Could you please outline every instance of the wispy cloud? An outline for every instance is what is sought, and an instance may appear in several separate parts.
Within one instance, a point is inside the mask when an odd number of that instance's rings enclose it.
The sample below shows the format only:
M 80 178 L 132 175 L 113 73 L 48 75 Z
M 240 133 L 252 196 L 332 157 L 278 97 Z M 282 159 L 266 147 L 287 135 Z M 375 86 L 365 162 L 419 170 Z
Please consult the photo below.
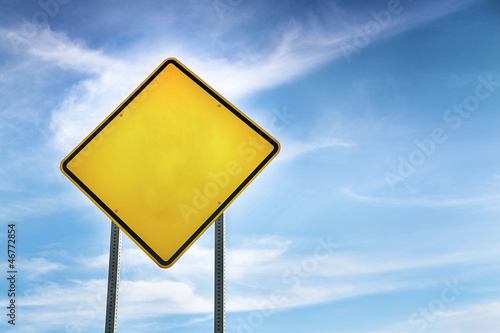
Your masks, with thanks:
M 334 138 L 327 138 L 318 141 L 308 142 L 284 142 L 282 145 L 282 149 L 280 153 L 276 159 L 276 161 L 288 161 L 309 153 L 314 153 L 325 149 L 338 147 L 339 148 L 350 148 L 356 146 L 356 144 L 352 142 Z
M 383 197 L 370 196 L 357 194 L 349 188 L 343 188 L 342 193 L 348 197 L 361 202 L 377 205 L 389 206 L 414 207 L 448 207 L 468 205 L 485 204 L 497 203 L 500 199 L 500 196 L 496 195 L 490 195 L 478 197 L 460 198 L 427 197 L 409 198 Z
M 24 332 L 63 332 L 70 329 L 70 325 L 82 329 L 87 329 L 90 327 L 96 328 L 96 321 L 101 322 L 104 320 L 105 306 L 105 294 L 101 292 L 106 290 L 106 281 L 102 280 L 91 280 L 87 281 L 74 281 L 66 285 L 61 285 L 49 282 L 37 285 L 31 289 L 25 289 L 23 293 L 17 299 L 24 309 L 23 314 L 23 319 L 16 328 L 20 328 Z
M 428 2 L 412 7 L 413 4 L 408 1 L 408 3 L 405 7 L 403 14 L 394 21 L 393 33 L 400 33 L 404 31 L 416 28 L 429 22 L 452 14 L 461 11 L 478 4 L 478 0 L 445 0 L 447 1 L 433 2 Z
M 452 304 L 449 308 L 434 313 L 425 317 L 418 317 L 417 315 L 418 320 L 414 319 L 392 325 L 381 330 L 373 331 L 365 331 L 362 333 L 394 333 L 420 331 L 425 330 L 425 332 L 434 333 L 448 332 L 461 333 L 475 332 L 488 333 L 494 333 L 500 330 L 500 323 L 498 319 L 500 312 L 500 303 L 496 302 L 480 302 L 458 307 Z M 415 313 L 418 313 L 419 309 L 415 309 Z M 409 319 L 412 314 L 408 314 Z M 428 320 L 423 319 L 428 317 Z
M 39 280 L 42 276 L 58 271 L 65 269 L 67 266 L 61 263 L 55 262 L 50 261 L 45 258 L 31 258 L 27 260 L 22 259 L 19 261 L 19 265 L 20 269 L 23 273 L 24 279 L 31 281 L 35 281 Z
M 52 110 L 51 128 L 54 134 L 53 143 L 60 150 L 67 151 L 78 143 L 136 87 L 163 59 L 158 58 L 158 54 L 176 55 L 217 90 L 230 99 L 237 99 L 297 78 L 327 61 L 341 57 L 340 43 L 350 40 L 354 31 L 350 29 L 335 29 L 315 25 L 316 29 L 310 29 L 307 23 L 292 18 L 282 23 L 282 33 L 275 34 L 270 47 L 264 51 L 251 49 L 240 53 L 240 58 L 230 59 L 216 55 L 208 56 L 203 52 L 196 54 L 177 45 L 156 46 L 147 52 L 131 49 L 122 51 L 119 56 L 106 54 L 102 51 L 93 49 L 87 46 L 84 41 L 72 40 L 64 32 L 56 32 L 48 28 L 40 29 L 36 39 L 28 39 L 20 45 L 21 52 L 31 57 L 30 62 L 38 62 L 47 66 L 57 66 L 63 69 L 83 73 L 86 77 L 65 91 L 65 99 Z M 438 10 L 422 10 L 415 14 L 401 16 L 400 21 L 390 29 L 403 26 L 409 29 L 419 24 L 432 13 L 434 17 L 446 15 L 471 2 L 462 0 L 461 6 L 439 6 Z M 12 33 L 19 33 L 21 31 L 2 29 L 4 40 Z
M 421 289 L 441 283 L 430 278 L 426 281 L 407 278 L 398 273 L 453 265 L 476 264 L 482 260 L 492 258 L 491 251 L 424 255 L 411 261 L 395 253 L 380 253 L 368 257 L 362 254 L 351 253 L 341 247 L 330 253 L 318 243 L 307 251 L 300 253 L 292 253 L 291 248 L 303 248 L 304 244 L 277 236 L 243 238 L 228 249 L 227 274 L 227 285 L 231 293 L 227 293 L 227 310 L 234 312 L 254 311 L 273 301 L 273 309 L 287 309 L 308 305 L 338 301 L 354 297 L 415 289 Z M 123 250 L 120 290 L 120 306 L 121 322 L 133 327 L 146 318 L 153 321 L 170 314 L 188 314 L 197 316 L 187 325 L 210 319 L 213 309 L 213 250 L 197 244 L 193 245 L 175 266 L 167 270 L 160 269 L 131 242 L 127 241 Z M 88 329 L 97 329 L 96 323 L 103 321 L 106 293 L 106 280 L 97 279 L 50 282 L 50 277 L 62 269 L 72 269 L 73 265 L 87 271 L 92 270 L 107 271 L 107 253 L 90 258 L 81 258 L 74 262 L 61 264 L 42 259 L 32 259 L 29 264 L 46 267 L 27 271 L 31 280 L 25 280 L 28 287 L 18 301 L 27 310 L 22 322 L 38 327 L 38 332 L 60 331 L 69 324 Z M 43 274 L 45 282 L 37 281 Z M 278 301 L 273 295 L 280 296 Z
M 22 198 L 13 198 L 5 199 L 2 206 L 0 208 L 0 218 L 7 220 L 11 220 L 22 219 L 28 216 L 46 216 L 61 210 L 61 207 L 68 208 L 74 208 L 79 207 L 82 205 L 89 205 L 89 202 L 80 200 L 81 196 L 76 192 L 72 191 L 67 193 L 56 193 L 47 198 L 47 195 L 33 196 L 29 197 L 26 195 Z
M 150 281 L 141 280 L 137 281 L 123 281 L 120 293 L 121 301 L 121 310 L 125 317 L 132 319 L 154 317 L 167 314 L 177 314 L 182 313 L 186 314 L 209 313 L 213 308 L 213 304 L 210 298 L 207 298 L 197 293 L 195 285 L 188 282 L 168 281 L 169 280 L 157 281 Z
M 470 265 L 484 262 L 484 260 L 492 260 L 493 258 L 490 254 L 490 250 L 481 252 L 477 251 L 446 253 L 434 253 L 428 256 L 422 255 L 394 255 L 382 252 L 364 255 L 345 253 L 347 254 L 333 256 L 326 261 L 323 266 L 318 268 L 317 275 L 332 278 L 345 276 L 354 277 L 371 276 L 389 274 L 397 272 L 405 272 L 438 267 L 452 266 L 458 264 L 468 264 Z M 408 257 L 412 257 L 410 261 Z
M 64 100 L 52 110 L 51 128 L 54 134 L 53 143 L 57 148 L 66 151 L 73 147 L 118 105 L 162 60 L 155 57 L 143 58 L 138 67 L 135 55 L 129 54 L 118 59 L 96 50 L 91 49 L 82 42 L 70 40 L 65 34 L 47 29 L 43 29 L 36 40 L 25 45 L 25 52 L 33 57 L 32 61 L 36 61 L 85 74 L 85 78 L 66 90 Z M 222 58 L 205 58 L 196 56 L 183 50 L 178 49 L 178 58 L 186 64 L 228 98 L 238 98 L 283 83 L 304 73 L 331 57 L 332 49 L 322 41 L 312 40 L 308 38 L 298 25 L 294 25 L 282 35 L 282 41 L 277 41 L 274 51 L 264 57 L 250 57 L 233 61 Z M 158 52 L 154 54 L 172 54 L 172 52 Z M 296 65 L 300 60 L 301 66 Z

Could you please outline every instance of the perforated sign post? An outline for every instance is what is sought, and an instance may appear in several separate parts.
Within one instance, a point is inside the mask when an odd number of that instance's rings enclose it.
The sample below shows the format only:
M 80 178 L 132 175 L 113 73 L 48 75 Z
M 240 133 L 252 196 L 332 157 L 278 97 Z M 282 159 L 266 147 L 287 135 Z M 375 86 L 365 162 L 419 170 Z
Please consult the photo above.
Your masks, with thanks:
M 100 208 L 108 217 L 161 267 L 170 267 L 221 214 L 277 154 L 280 148 L 277 141 L 176 59 L 170 58 L 165 61 L 115 110 L 72 151 L 61 163 L 62 172 Z

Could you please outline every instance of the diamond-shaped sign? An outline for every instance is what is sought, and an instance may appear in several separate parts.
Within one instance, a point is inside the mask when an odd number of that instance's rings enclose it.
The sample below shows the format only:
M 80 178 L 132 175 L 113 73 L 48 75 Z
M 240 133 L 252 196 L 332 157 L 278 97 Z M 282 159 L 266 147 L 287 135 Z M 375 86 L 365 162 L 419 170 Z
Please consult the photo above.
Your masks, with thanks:
M 170 267 L 280 151 L 279 143 L 250 119 L 178 61 L 171 58 L 165 61 L 114 111 L 81 143 L 61 162 L 61 171 L 80 189 L 139 246 L 161 267 Z

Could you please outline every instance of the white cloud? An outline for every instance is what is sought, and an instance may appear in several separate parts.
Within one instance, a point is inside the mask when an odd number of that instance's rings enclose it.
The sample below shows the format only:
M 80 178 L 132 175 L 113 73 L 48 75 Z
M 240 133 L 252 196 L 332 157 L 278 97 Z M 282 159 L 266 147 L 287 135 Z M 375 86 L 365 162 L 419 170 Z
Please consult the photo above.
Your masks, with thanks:
M 89 49 L 82 41 L 71 40 L 66 34 L 53 31 L 47 28 L 41 30 L 37 37 L 29 42 L 26 46 L 27 52 L 37 58 L 39 58 L 50 64 L 56 65 L 64 69 L 80 71 L 80 72 L 100 74 L 106 71 L 109 67 L 116 68 L 118 60 L 113 60 L 105 56 L 99 51 Z
M 177 314 L 181 313 L 185 314 L 208 313 L 213 309 L 213 304 L 210 298 L 204 297 L 197 292 L 195 286 L 188 282 L 183 282 L 163 280 L 160 281 L 156 280 L 150 281 L 141 280 L 137 281 L 124 281 L 120 287 L 121 312 L 126 318 L 131 320 L 152 317 L 169 314 Z
M 277 156 L 276 161 L 289 161 L 309 153 L 314 153 L 321 150 L 331 148 L 337 147 L 344 148 L 350 148 L 356 146 L 356 144 L 352 142 L 339 139 L 335 138 L 327 138 L 316 141 L 308 142 L 283 142 L 281 151 L 279 155 Z
M 342 56 L 339 46 L 341 42 L 349 40 L 353 32 L 349 29 L 326 33 L 316 28 L 312 29 L 294 20 L 290 20 L 284 24 L 280 38 L 273 41 L 274 45 L 271 50 L 246 52 L 247 55 L 232 61 L 222 57 L 208 57 L 204 54 L 187 51 L 178 45 L 158 46 L 138 55 L 138 50 L 131 51 L 123 50 L 119 57 L 107 55 L 100 51 L 89 48 L 84 42 L 72 40 L 65 34 L 45 28 L 39 30 L 37 38 L 26 40 L 21 44 L 21 50 L 32 57 L 31 62 L 36 61 L 84 74 L 88 77 L 82 80 L 68 90 L 63 101 L 52 112 L 51 127 L 54 133 L 53 143 L 58 149 L 67 152 L 79 142 L 113 110 L 163 59 L 158 58 L 158 54 L 174 54 L 196 73 L 226 97 L 233 101 L 266 88 L 270 88 L 298 77 L 325 62 Z M 330 142 L 319 143 L 320 147 L 347 144 L 331 138 Z M 21 31 L 3 29 L 4 37 Z M 440 7 L 437 15 L 445 15 L 450 11 Z M 411 17 L 406 19 L 417 24 L 422 18 Z M 309 147 L 300 147 L 290 155 L 299 153 Z M 405 26 L 412 26 L 405 21 Z
M 24 291 L 17 301 L 21 308 L 22 314 L 22 320 L 19 320 L 17 325 L 20 332 L 64 332 L 69 329 L 76 327 L 80 329 L 86 329 L 90 327 L 96 328 L 97 324 L 104 321 L 106 290 L 106 281 L 102 280 L 89 280 L 87 281 L 73 281 L 67 285 L 61 285 L 54 283 L 45 283 L 33 289 Z
M 124 99 L 163 59 L 158 58 L 158 54 L 166 54 L 175 55 L 216 89 L 231 100 L 237 99 L 297 78 L 329 60 L 343 56 L 339 47 L 341 43 L 352 39 L 354 33 L 353 29 L 322 27 L 324 31 L 315 23 L 312 28 L 305 23 L 292 19 L 281 23 L 280 34 L 270 39 L 268 44 L 272 45 L 267 51 L 249 49 L 241 53 L 237 60 L 229 60 L 221 56 L 208 56 L 202 52 L 195 54 L 182 48 L 180 44 L 157 46 L 153 46 L 146 50 L 122 50 L 119 56 L 106 55 L 102 51 L 89 48 L 83 41 L 71 40 L 66 34 L 39 27 L 36 38 L 22 40 L 19 50 L 31 56 L 30 63 L 36 62 L 86 74 L 88 77 L 72 87 L 61 104 L 53 110 L 52 128 L 55 134 L 55 144 L 64 151 L 74 146 Z M 419 10 L 414 13 L 406 12 L 397 18 L 389 28 L 394 31 L 410 29 L 428 19 L 431 12 L 433 17 L 440 17 L 470 5 L 471 1 L 461 1 L 459 6 L 432 6 L 431 10 Z M 13 34 L 22 35 L 21 27 L 17 30 L 10 30 L 2 28 L 3 43 L 7 43 Z
M 312 69 L 325 62 L 339 56 L 340 52 L 336 47 L 331 47 L 343 39 L 342 35 L 329 36 L 327 41 L 308 31 L 303 27 L 291 21 L 288 29 L 284 29 L 281 39 L 274 41 L 275 45 L 271 52 L 251 53 L 235 61 L 230 61 L 226 59 L 205 59 L 188 55 L 184 57 L 186 64 L 191 67 L 206 81 L 230 100 L 250 95 L 261 90 L 273 87 L 296 78 L 308 72 Z
M 231 312 L 270 311 L 338 301 L 350 298 L 411 289 L 419 289 L 443 284 L 431 278 L 414 280 L 395 273 L 428 268 L 479 263 L 485 260 L 495 260 L 491 251 L 424 255 L 409 260 L 400 253 L 377 253 L 370 256 L 352 253 L 341 247 L 328 251 L 318 242 L 299 253 L 292 253 L 291 249 L 304 248 L 304 244 L 277 236 L 242 238 L 227 250 L 227 310 Z M 138 328 L 145 317 L 151 322 L 158 321 L 165 316 L 173 314 L 184 314 L 197 316 L 179 325 L 186 325 L 211 319 L 213 308 L 213 250 L 197 244 L 193 245 L 171 269 L 161 270 L 139 249 L 130 241 L 126 241 L 122 259 L 119 311 L 121 324 Z M 70 325 L 87 330 L 98 329 L 98 323 L 103 322 L 106 294 L 106 280 L 92 278 L 85 281 L 81 280 L 31 283 L 18 301 L 24 308 L 23 322 L 29 326 L 37 325 L 38 332 L 61 331 Z M 33 266 L 42 266 L 32 272 L 26 267 L 27 273 L 35 277 L 44 276 L 47 282 L 52 274 L 59 274 L 57 270 L 73 268 L 68 264 L 64 265 L 35 257 L 28 263 Z M 107 253 L 90 258 L 81 258 L 72 264 L 86 271 L 107 272 Z M 241 318 L 246 318 L 247 314 L 240 314 Z
M 66 93 L 64 100 L 53 110 L 51 126 L 54 133 L 54 145 L 63 151 L 67 151 L 78 143 L 124 99 L 162 60 L 154 56 L 142 58 L 138 65 L 136 56 L 129 54 L 118 59 L 88 48 L 84 43 L 70 40 L 65 34 L 43 29 L 36 39 L 25 45 L 27 53 L 39 61 L 68 70 L 83 73 L 88 77 L 74 85 Z M 220 58 L 207 58 L 194 55 L 178 49 L 179 58 L 216 89 L 231 100 L 274 86 L 294 78 L 304 73 L 330 58 L 335 51 L 325 42 L 312 39 L 298 26 L 293 26 L 278 43 L 273 52 L 265 57 L 252 55 L 234 62 Z M 172 54 L 172 52 L 151 52 L 155 54 Z
M 413 253 L 405 254 L 402 248 L 399 253 L 389 253 L 372 251 L 371 253 L 356 254 L 354 253 L 347 253 L 340 255 L 332 255 L 319 266 L 316 273 L 317 276 L 332 278 L 346 277 L 355 278 L 360 278 L 372 276 L 382 276 L 394 273 L 416 271 L 422 269 L 449 267 L 456 265 L 468 265 L 483 264 L 486 262 L 494 262 L 494 255 L 491 248 L 482 250 L 455 252 L 450 252 L 426 254 L 417 255 Z
M 228 280 L 238 283 L 242 283 L 242 281 L 246 281 L 249 276 L 255 276 L 260 275 L 264 276 L 274 269 L 280 266 L 274 263 L 282 261 L 292 243 L 291 241 L 277 236 L 265 236 L 258 238 L 255 237 L 242 240 L 240 244 L 227 250 L 226 261 L 226 265 L 228 268 L 226 273 Z
M 318 285 L 305 282 L 293 287 L 268 289 L 264 293 L 247 297 L 235 294 L 227 296 L 227 305 L 228 311 L 243 312 L 254 311 L 259 312 L 274 311 L 312 305 L 339 301 L 355 297 L 373 295 L 408 288 L 412 286 L 407 283 L 398 283 L 376 280 L 371 281 L 336 283 L 323 283 Z M 247 316 L 242 313 L 241 317 Z
M 460 332 L 472 332 L 491 333 L 500 331 L 500 322 L 498 319 L 500 316 L 500 302 L 492 302 L 490 303 L 482 303 L 470 305 L 436 314 L 436 323 L 429 323 L 429 332 L 442 332 L 444 331 L 462 333 Z
M 80 200 L 79 193 L 72 191 L 72 192 L 56 194 L 49 196 L 45 194 L 40 196 L 34 196 L 30 197 L 26 196 L 22 199 L 8 199 L 4 201 L 4 205 L 0 209 L 0 218 L 7 220 L 15 220 L 24 218 L 27 216 L 44 216 L 61 210 L 61 207 L 68 208 L 80 207 L 82 203 L 88 205 L 88 202 Z
M 357 194 L 349 188 L 342 189 L 342 193 L 352 199 L 362 202 L 374 204 L 378 205 L 391 206 L 428 207 L 448 207 L 481 204 L 497 203 L 500 198 L 498 195 L 489 195 L 480 197 L 458 198 L 449 198 L 437 197 L 433 198 L 429 197 L 407 198 L 381 197 L 370 196 Z
M 60 263 L 50 261 L 44 258 L 31 258 L 27 260 L 23 259 L 19 260 L 19 268 L 23 275 L 23 278 L 29 281 L 39 280 L 41 276 L 60 270 L 67 268 L 67 266 Z
M 412 7 L 411 4 L 404 6 L 403 13 L 394 20 L 392 30 L 394 34 L 413 29 L 426 23 L 466 9 L 477 4 L 477 0 L 446 0 L 448 1 L 433 2 L 429 2 L 419 8 Z
M 365 332 L 363 333 L 390 333 L 413 332 L 424 331 L 430 333 L 440 333 L 444 332 L 463 333 L 477 332 L 480 333 L 497 333 L 500 329 L 500 322 L 498 319 L 500 315 L 500 303 L 496 302 L 487 302 L 479 303 L 462 306 L 456 306 L 453 303 L 445 306 L 441 311 L 433 311 L 425 316 L 419 315 L 419 309 L 415 309 L 414 313 L 408 315 L 409 319 L 407 321 L 398 323 L 385 328 L 381 330 Z M 426 304 L 427 308 L 431 305 Z

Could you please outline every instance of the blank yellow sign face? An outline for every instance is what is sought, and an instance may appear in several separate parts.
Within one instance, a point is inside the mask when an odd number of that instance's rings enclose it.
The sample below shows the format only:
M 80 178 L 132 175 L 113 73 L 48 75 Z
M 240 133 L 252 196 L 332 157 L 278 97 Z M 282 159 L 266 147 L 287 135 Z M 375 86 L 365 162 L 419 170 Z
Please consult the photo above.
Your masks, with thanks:
M 77 186 L 161 267 L 170 267 L 215 220 L 257 175 L 277 154 L 280 148 L 278 142 L 178 61 L 171 58 L 165 61 L 111 114 L 81 143 L 62 161 L 61 168 L 64 174 Z

